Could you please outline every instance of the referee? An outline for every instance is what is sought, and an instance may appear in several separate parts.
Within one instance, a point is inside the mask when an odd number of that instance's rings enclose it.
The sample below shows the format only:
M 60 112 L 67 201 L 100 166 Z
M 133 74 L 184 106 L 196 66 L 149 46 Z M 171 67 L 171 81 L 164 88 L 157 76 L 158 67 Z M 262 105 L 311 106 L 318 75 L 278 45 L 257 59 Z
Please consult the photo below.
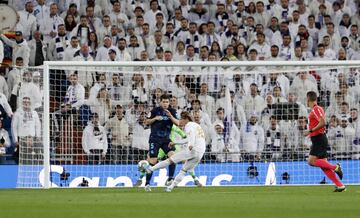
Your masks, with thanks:
M 325 133 L 326 118 L 325 113 L 323 108 L 317 105 L 317 94 L 310 90 L 307 94 L 307 103 L 311 110 L 308 117 L 309 123 L 309 130 L 304 132 L 304 136 L 310 136 L 312 144 L 308 161 L 309 165 L 321 168 L 328 178 L 335 183 L 336 186 L 334 192 L 341 192 L 346 191 L 346 187 L 342 184 L 341 180 L 343 176 L 343 172 L 339 163 L 335 165 L 332 164 L 327 161 L 327 151 L 329 147 L 328 141 L 327 137 Z M 337 178 L 336 173 L 340 179 Z

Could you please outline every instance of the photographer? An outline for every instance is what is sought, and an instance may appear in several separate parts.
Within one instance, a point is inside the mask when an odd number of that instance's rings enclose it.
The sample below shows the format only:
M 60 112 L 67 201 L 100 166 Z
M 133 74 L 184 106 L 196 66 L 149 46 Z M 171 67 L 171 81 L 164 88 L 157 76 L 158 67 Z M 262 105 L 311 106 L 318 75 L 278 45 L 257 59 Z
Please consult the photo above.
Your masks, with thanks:
M 107 137 L 106 132 L 104 127 L 99 124 L 99 116 L 96 112 L 91 115 L 91 120 L 85 128 L 83 132 L 82 141 L 82 146 L 84 150 L 84 151 L 88 156 L 88 160 L 90 164 L 101 164 L 101 160 L 105 159 L 108 147 Z

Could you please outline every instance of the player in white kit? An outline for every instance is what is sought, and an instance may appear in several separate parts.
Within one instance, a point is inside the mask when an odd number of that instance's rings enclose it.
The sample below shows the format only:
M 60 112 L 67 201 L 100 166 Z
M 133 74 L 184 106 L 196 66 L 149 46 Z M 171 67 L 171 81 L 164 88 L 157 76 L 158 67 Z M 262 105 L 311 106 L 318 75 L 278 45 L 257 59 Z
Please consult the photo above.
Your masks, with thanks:
M 146 173 L 150 173 L 154 171 L 159 169 L 164 168 L 173 163 L 177 163 L 185 161 L 180 171 L 175 178 L 174 182 L 164 190 L 170 193 L 174 187 L 181 182 L 184 177 L 186 173 L 192 170 L 198 165 L 202 158 L 206 148 L 205 135 L 203 130 L 199 124 L 192 122 L 192 118 L 188 112 L 181 112 L 181 118 L 179 121 L 179 126 L 184 128 L 187 138 L 175 142 L 171 142 L 168 146 L 173 146 L 176 144 L 183 144 L 183 149 L 169 158 L 163 161 L 158 163 L 152 167 L 149 165 L 144 166 Z

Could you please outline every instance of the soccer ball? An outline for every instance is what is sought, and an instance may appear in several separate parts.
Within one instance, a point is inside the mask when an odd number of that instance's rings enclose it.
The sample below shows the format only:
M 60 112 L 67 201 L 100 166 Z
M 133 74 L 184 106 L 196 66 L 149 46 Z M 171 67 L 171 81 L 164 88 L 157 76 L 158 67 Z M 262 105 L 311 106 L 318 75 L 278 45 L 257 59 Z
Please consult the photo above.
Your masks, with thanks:
M 149 165 L 149 162 L 145 160 L 141 160 L 138 164 L 138 170 L 141 172 L 145 172 L 145 167 Z

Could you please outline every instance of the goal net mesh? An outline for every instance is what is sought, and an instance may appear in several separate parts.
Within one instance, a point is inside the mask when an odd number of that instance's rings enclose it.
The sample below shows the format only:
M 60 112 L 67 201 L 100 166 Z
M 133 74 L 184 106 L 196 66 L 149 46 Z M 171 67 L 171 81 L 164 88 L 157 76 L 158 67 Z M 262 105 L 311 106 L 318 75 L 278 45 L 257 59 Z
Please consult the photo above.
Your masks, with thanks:
M 306 100 L 306 92 L 311 91 L 318 93 L 318 104 L 326 110 L 327 132 L 330 146 L 328 159 L 333 163 L 340 162 L 344 169 L 344 183 L 360 183 L 359 170 L 360 132 L 358 115 L 360 95 L 360 66 L 313 67 L 279 66 L 210 66 L 205 63 L 201 66 L 196 65 L 178 66 L 147 66 L 139 65 L 130 67 L 111 65 L 95 66 L 90 62 L 84 66 L 49 66 L 49 90 L 43 90 L 43 79 L 45 71 L 41 69 L 21 69 L 21 85 L 17 94 L 17 135 L 19 147 L 19 164 L 18 187 L 44 187 L 44 166 L 50 164 L 50 187 L 76 187 L 80 186 L 99 187 L 133 186 L 139 176 L 137 163 L 146 158 L 149 148 L 150 128 L 143 123 L 150 111 L 159 105 L 161 94 L 170 94 L 170 105 L 178 112 L 189 111 L 196 122 L 200 124 L 205 132 L 207 145 L 205 154 L 199 166 L 195 168 L 195 174 L 205 186 L 238 185 L 320 184 L 331 183 L 320 171 L 307 165 L 307 160 L 311 143 L 310 138 L 303 136 L 304 131 L 308 130 L 308 116 L 309 110 Z M 168 176 L 166 168 L 154 174 L 151 185 L 163 187 Z M 50 137 L 49 149 L 50 163 L 44 164 L 44 133 Z M 193 185 L 193 177 L 187 176 L 180 185 Z M 20 132 L 27 127 L 35 133 L 27 135 Z M 45 129 L 43 124 L 44 118 L 49 118 L 50 127 Z M 49 108 L 44 110 L 44 100 L 49 102 Z M 43 99 L 44 92 L 48 92 L 50 99 Z M 159 155 L 158 160 L 165 159 L 167 155 Z M 176 173 L 181 169 L 181 163 L 176 166 Z M 228 91 L 230 98 L 225 97 Z

